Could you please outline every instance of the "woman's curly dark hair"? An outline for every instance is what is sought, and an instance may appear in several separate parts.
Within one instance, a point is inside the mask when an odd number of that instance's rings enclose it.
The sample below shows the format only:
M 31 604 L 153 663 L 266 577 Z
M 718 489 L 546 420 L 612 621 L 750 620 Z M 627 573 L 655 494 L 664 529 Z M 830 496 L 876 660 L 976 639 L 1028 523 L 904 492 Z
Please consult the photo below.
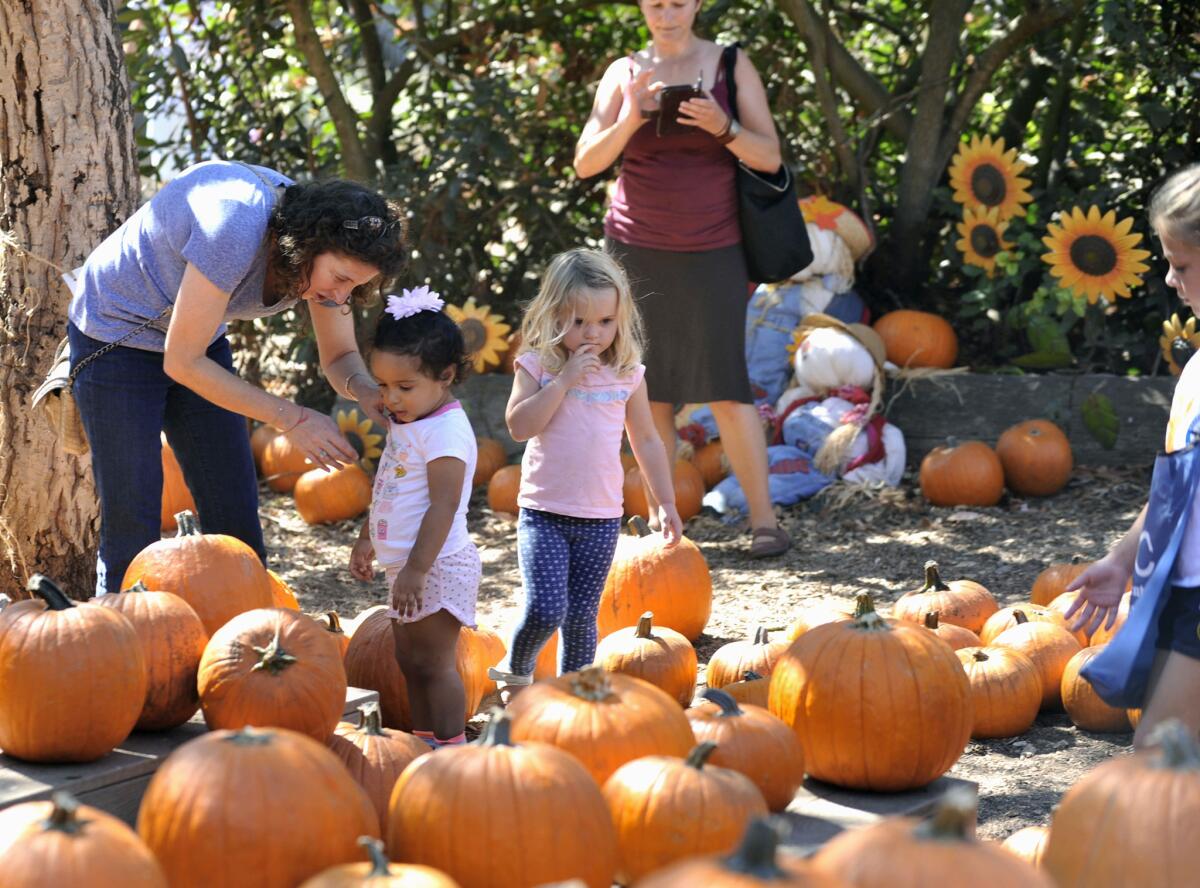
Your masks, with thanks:
M 419 360 L 422 373 L 437 380 L 447 368 L 454 368 L 453 384 L 458 384 L 465 379 L 470 363 L 460 328 L 450 317 L 440 311 L 422 311 L 398 320 L 384 310 L 380 315 L 372 340 L 372 348 L 394 354 L 411 356 Z
M 279 288 L 287 296 L 296 295 L 306 286 L 314 259 L 324 252 L 339 252 L 378 268 L 381 275 L 355 290 L 351 298 L 361 302 L 377 297 L 382 289 L 389 287 L 405 265 L 405 232 L 402 207 L 359 183 L 337 179 L 289 186 L 271 214 L 268 230 L 276 239 L 270 260 Z M 361 222 L 370 217 L 381 219 L 382 223 L 368 223 L 355 228 L 345 227 L 345 222 Z

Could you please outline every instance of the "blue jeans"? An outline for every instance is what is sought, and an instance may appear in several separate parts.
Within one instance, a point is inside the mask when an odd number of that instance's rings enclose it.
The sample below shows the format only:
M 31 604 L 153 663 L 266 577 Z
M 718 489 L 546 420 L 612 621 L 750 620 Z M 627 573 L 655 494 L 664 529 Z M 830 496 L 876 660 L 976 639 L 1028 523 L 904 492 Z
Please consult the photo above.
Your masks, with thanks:
M 518 520 L 518 557 L 526 594 L 526 611 L 514 635 L 508 671 L 521 675 L 532 675 L 537 655 L 553 633 L 561 627 L 560 672 L 574 672 L 592 663 L 597 643 L 597 615 L 600 599 L 615 550 L 620 528 L 620 518 L 600 519 L 579 518 L 522 508 Z
M 77 376 L 73 389 L 91 450 L 93 475 L 100 503 L 100 538 L 98 560 L 97 594 L 118 591 L 128 565 L 145 546 L 160 539 L 162 484 L 160 432 L 165 431 L 196 504 L 202 532 L 228 534 L 246 542 L 265 561 L 266 554 L 258 512 L 258 487 L 245 418 L 209 402 L 164 374 L 162 353 L 120 346 L 86 365 Z M 106 345 L 68 324 L 72 366 Z M 226 338 L 221 336 L 207 351 L 208 357 L 233 374 L 232 351 Z

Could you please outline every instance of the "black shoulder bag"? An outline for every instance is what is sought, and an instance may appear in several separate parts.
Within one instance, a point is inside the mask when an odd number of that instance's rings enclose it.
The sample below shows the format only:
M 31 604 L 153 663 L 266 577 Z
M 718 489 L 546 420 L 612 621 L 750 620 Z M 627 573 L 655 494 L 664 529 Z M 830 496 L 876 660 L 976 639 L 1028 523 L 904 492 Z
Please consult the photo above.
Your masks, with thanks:
M 739 217 L 743 244 L 750 280 L 757 283 L 772 283 L 784 280 L 811 264 L 813 256 L 804 219 L 799 208 L 792 175 L 785 162 L 773 175 L 752 170 L 739 160 L 737 166 L 737 182 Z M 731 112 L 734 120 L 738 120 L 735 69 L 738 43 L 724 48 L 722 56 Z

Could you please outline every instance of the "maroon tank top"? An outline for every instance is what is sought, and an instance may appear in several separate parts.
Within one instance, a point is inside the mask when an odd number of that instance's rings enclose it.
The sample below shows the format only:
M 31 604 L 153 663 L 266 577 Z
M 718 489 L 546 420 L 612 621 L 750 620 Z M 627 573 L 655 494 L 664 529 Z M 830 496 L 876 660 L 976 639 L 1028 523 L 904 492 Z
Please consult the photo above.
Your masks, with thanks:
M 701 130 L 658 137 L 654 121 L 648 121 L 629 139 L 622 157 L 620 171 L 605 219 L 605 234 L 614 240 L 636 246 L 680 252 L 698 252 L 739 244 L 741 236 L 737 213 L 735 157 L 710 134 Z M 728 90 L 721 63 L 711 93 L 719 105 L 729 113 Z

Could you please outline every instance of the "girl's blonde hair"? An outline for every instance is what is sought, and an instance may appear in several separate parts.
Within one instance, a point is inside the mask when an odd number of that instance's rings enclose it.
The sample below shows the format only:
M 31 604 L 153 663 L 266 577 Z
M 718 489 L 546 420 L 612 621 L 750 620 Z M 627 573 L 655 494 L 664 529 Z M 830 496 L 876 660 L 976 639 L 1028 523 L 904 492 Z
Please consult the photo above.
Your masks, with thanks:
M 1156 190 L 1150 202 L 1149 215 L 1151 224 L 1159 234 L 1165 233 L 1192 246 L 1200 247 L 1200 163 L 1195 163 L 1173 174 Z
M 538 294 L 527 307 L 521 326 L 521 350 L 535 353 L 545 368 L 552 373 L 560 370 L 569 356 L 562 342 L 575 318 L 575 304 L 582 290 L 614 289 L 617 295 L 616 335 L 611 346 L 600 355 L 600 360 L 622 375 L 632 372 L 642 360 L 644 341 L 642 323 L 626 274 L 618 261 L 608 253 L 586 248 L 576 248 L 554 256 L 544 275 Z

